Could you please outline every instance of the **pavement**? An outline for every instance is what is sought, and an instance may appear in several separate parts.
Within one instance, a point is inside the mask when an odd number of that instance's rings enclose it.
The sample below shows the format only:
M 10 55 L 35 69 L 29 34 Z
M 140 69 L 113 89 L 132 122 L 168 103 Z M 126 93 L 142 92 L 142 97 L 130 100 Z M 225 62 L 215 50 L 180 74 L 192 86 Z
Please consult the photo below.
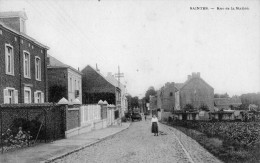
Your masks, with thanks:
M 0 163 L 34 163 L 38 162 L 45 163 L 53 161 L 57 159 L 61 158 L 90 146 L 95 144 L 120 132 L 126 129 L 130 126 L 131 123 L 122 123 L 122 126 L 117 125 L 102 129 L 96 130 L 79 135 L 71 137 L 67 139 L 58 140 L 53 142 L 44 144 L 40 144 L 36 146 L 17 150 L 12 152 L 8 152 L 3 154 L 0 154 Z

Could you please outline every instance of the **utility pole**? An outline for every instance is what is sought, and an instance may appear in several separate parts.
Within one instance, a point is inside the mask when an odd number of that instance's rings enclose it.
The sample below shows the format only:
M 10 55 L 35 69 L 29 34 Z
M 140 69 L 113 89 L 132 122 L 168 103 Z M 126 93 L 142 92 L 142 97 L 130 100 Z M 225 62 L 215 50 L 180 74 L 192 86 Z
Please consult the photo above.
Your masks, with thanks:
M 121 101 L 121 94 L 122 90 L 120 88 L 120 78 L 125 76 L 124 75 L 123 73 L 120 73 L 120 68 L 118 65 L 118 72 L 119 73 L 115 74 L 115 77 L 119 78 L 118 79 L 118 88 L 120 89 L 120 93 L 118 95 L 120 101 L 120 105 L 117 101 L 117 105 L 119 110 L 119 115 L 120 121 L 119 119 L 120 125 L 121 127 L 122 124 L 121 120 L 122 118 L 121 113 L 122 115 L 121 110 L 122 110 Z

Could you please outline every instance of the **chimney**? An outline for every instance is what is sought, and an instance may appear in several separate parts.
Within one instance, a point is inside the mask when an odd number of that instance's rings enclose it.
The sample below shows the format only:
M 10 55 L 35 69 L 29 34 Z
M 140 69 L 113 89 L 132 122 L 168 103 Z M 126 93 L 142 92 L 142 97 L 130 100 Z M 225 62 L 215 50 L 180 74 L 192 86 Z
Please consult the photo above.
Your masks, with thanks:
M 192 72 L 192 77 L 196 77 L 196 73 L 194 72 Z
M 200 78 L 200 72 L 197 72 L 197 77 Z
M 99 70 L 98 67 L 96 63 L 96 71 L 99 72 L 101 71 Z
M 25 11 L 17 11 L 15 12 L 12 11 L 8 12 L 0 12 L 0 21 L 4 23 L 7 26 L 18 32 L 25 33 L 26 35 L 26 20 L 28 19 L 26 15 Z
M 46 59 L 47 65 L 50 65 L 50 57 L 47 57 L 47 61 Z

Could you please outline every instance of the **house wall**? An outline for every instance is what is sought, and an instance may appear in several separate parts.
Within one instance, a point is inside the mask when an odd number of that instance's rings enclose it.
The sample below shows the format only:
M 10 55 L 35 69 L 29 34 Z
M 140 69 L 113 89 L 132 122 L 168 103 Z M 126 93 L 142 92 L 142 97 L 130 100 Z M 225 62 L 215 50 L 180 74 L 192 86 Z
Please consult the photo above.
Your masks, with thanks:
M 175 94 L 175 110 L 180 110 L 180 91 L 176 91 Z
M 45 96 L 45 101 L 47 101 L 47 83 L 46 85 L 47 79 L 47 69 L 46 62 L 47 56 L 45 50 L 37 45 L 26 39 L 22 39 L 21 37 L 20 44 L 20 54 L 22 57 L 20 61 L 21 74 L 22 78 L 21 77 L 22 86 L 21 99 L 23 99 L 19 102 L 24 102 L 24 86 L 28 86 L 31 87 L 32 95 L 32 99 L 35 99 L 33 98 L 34 94 L 32 94 L 36 91 L 40 91 L 44 92 Z M 31 75 L 30 79 L 24 77 L 23 58 L 23 52 L 24 50 L 30 53 L 30 63 Z M 39 57 L 41 61 L 41 79 L 40 81 L 36 80 L 35 70 L 35 58 L 38 57 Z
M 169 112 L 173 111 L 173 110 L 175 106 L 175 88 L 174 83 L 166 83 L 165 87 L 164 88 L 162 94 L 163 92 L 162 97 L 162 108 L 165 112 Z
M 23 104 L 24 100 L 24 87 L 27 86 L 31 88 L 31 97 L 33 103 L 34 101 L 34 91 L 41 91 L 44 93 L 45 99 L 43 100 L 47 101 L 48 94 L 47 93 L 46 76 L 47 78 L 46 59 L 46 51 L 48 50 L 36 44 L 32 41 L 11 31 L 0 25 L 0 30 L 2 31 L 0 35 L 0 93 L 0 103 L 4 103 L 4 95 L 3 90 L 7 87 L 12 87 L 18 90 L 18 102 Z M 13 46 L 14 60 L 14 76 L 5 74 L 5 44 L 9 44 Z M 30 73 L 31 77 L 28 79 L 24 77 L 23 62 L 23 51 L 25 50 L 30 53 Z M 37 81 L 35 78 L 35 58 L 37 55 L 41 60 L 41 81 Z
M 71 102 L 73 102 L 77 97 L 82 103 L 82 81 L 81 74 L 78 73 L 73 70 L 69 69 L 68 70 L 68 81 L 67 83 L 69 84 L 68 87 L 69 87 L 68 92 L 68 101 Z M 76 97 L 75 95 L 75 91 L 78 90 L 79 90 L 79 96 Z M 70 85 L 70 78 L 72 79 L 72 86 Z
M 19 65 L 19 41 L 19 37 L 15 34 L 7 30 L 0 25 L 0 30 L 2 31 L 0 35 L 0 103 L 4 103 L 4 92 L 3 90 L 7 87 L 11 87 L 19 91 L 17 92 L 20 93 L 20 79 L 19 72 L 20 66 L 14 66 L 14 76 L 6 74 L 5 61 L 5 44 L 9 44 L 14 47 L 13 48 L 14 58 L 14 63 L 15 65 Z M 19 97 L 18 100 L 20 100 Z
M 180 93 L 180 104 L 182 109 L 184 108 L 186 104 L 191 104 L 196 108 L 198 108 L 203 104 L 207 105 L 208 107 L 213 109 L 214 107 L 214 89 L 208 85 L 199 78 L 194 78 L 185 85 L 185 86 L 181 88 Z
M 161 100 L 162 96 L 161 95 L 162 91 L 160 90 L 158 90 L 157 93 L 157 108 L 163 109 L 162 108 L 162 98 Z
M 68 75 L 67 68 L 49 68 L 47 69 L 48 75 L 48 82 L 49 100 L 51 102 L 57 102 L 63 97 L 67 99 L 68 99 Z M 64 89 L 64 91 L 61 92 L 61 95 L 54 94 L 56 93 L 51 91 L 55 90 L 52 88 L 54 87 L 62 87 L 63 89 L 60 89 L 60 91 Z M 59 96 L 61 97 L 56 97 Z

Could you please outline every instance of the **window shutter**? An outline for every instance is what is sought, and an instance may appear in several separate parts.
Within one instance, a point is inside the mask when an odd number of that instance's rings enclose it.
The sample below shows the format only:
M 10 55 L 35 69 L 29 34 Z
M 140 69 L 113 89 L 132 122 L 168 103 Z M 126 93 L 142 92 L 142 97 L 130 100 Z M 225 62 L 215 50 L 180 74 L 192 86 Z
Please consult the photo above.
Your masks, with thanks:
M 35 60 L 35 78 L 37 81 L 37 59 L 36 56 L 34 62 Z M 35 96 L 35 93 L 34 94 Z M 35 99 L 35 98 L 34 97 L 34 99 Z M 36 103 L 36 102 L 35 101 L 35 103 Z
M 4 103 L 8 103 L 9 102 L 8 99 L 9 99 L 8 96 L 8 89 L 4 89 Z
M 44 93 L 41 93 L 41 103 L 44 103 Z
M 14 90 L 14 103 L 18 103 L 18 90 Z
M 38 99 L 37 95 L 37 92 L 34 92 L 34 103 L 38 103 L 37 97 Z
M 14 74 L 14 52 L 12 50 L 11 59 L 11 73 Z

